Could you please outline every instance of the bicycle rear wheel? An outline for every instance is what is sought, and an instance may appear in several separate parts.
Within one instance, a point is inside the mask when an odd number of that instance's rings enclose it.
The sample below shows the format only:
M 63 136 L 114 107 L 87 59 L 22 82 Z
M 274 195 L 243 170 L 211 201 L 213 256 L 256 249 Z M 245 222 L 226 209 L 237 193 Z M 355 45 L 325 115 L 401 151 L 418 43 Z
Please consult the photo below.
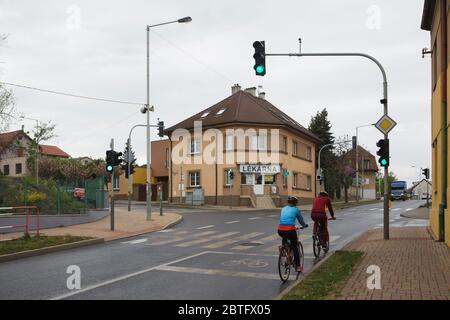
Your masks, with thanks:
M 303 269 L 304 263 L 304 253 L 302 244 L 299 240 L 298 242 L 299 258 L 301 268 Z
M 325 252 L 326 254 L 329 250 L 329 240 L 328 240 L 323 247 L 324 254 Z
M 313 238 L 313 252 L 315 257 L 317 258 L 319 257 L 321 248 L 320 241 L 319 237 L 316 234 Z
M 287 250 L 283 247 L 280 247 L 279 253 L 278 266 L 279 275 L 282 282 L 286 282 L 288 280 L 290 273 L 290 263 Z

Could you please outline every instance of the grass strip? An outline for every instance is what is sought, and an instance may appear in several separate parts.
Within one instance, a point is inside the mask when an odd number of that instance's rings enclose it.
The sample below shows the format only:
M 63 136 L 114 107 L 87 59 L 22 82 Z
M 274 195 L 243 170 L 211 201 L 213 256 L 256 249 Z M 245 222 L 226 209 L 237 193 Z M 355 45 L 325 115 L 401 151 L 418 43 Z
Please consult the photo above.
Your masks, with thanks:
M 11 240 L 1 241 L 0 244 L 0 255 L 10 254 L 19 252 L 47 247 L 76 242 L 90 239 L 94 239 L 90 237 L 84 237 L 67 235 L 63 236 L 48 236 L 42 235 L 40 236 L 23 237 Z
M 362 259 L 365 253 L 358 251 L 337 251 L 316 269 L 304 278 L 301 282 L 282 298 L 284 300 L 314 300 L 327 299 L 328 297 L 335 296 L 342 283 L 350 276 L 353 269 Z

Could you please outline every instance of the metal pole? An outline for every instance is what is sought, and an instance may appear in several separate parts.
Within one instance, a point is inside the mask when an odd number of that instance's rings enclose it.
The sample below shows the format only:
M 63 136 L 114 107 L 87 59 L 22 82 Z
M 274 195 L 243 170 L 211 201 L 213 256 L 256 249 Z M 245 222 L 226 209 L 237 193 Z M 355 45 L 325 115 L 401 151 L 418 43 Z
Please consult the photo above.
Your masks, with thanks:
M 149 79 L 149 38 L 150 26 L 147 26 L 147 96 L 146 103 L 147 112 L 146 110 L 147 118 L 147 129 L 146 136 L 147 152 L 146 185 L 146 196 L 147 218 L 146 216 L 147 221 L 151 221 L 151 198 L 152 194 L 151 187 L 151 148 L 150 125 L 150 105 L 149 96 L 150 92 Z
M 162 185 L 160 182 L 159 189 L 159 198 L 160 212 L 160 216 L 163 216 L 163 212 L 162 199 L 163 194 L 162 189 Z
M 428 179 L 426 179 L 427 185 L 427 208 L 429 208 L 429 184 Z
M 361 53 L 297 53 L 289 53 L 285 54 L 267 54 L 264 56 L 290 56 L 294 57 L 321 56 L 358 56 L 366 58 L 372 60 L 379 68 L 382 74 L 383 80 L 383 98 L 381 101 L 384 107 L 384 115 L 388 115 L 388 88 L 386 72 L 380 62 L 372 56 L 367 54 Z M 389 169 L 387 165 L 384 170 L 385 175 L 384 188 L 384 212 L 383 216 L 384 234 L 384 239 L 387 240 L 389 239 L 389 215 L 388 182 L 387 178 L 389 173 Z M 384 134 L 384 139 L 388 139 L 388 134 Z
M 36 135 L 36 182 L 37 186 L 39 182 L 38 175 L 38 167 L 39 151 L 39 147 L 37 137 Z M 38 132 L 39 128 L 39 122 L 40 121 L 36 120 L 36 132 Z
M 127 159 L 128 157 L 127 161 L 128 185 L 128 210 L 130 213 L 131 209 L 131 192 L 132 184 L 131 186 L 130 167 L 130 158 L 131 142 L 131 138 L 129 137 L 127 141 L 128 150 Z M 130 134 L 131 136 L 131 133 Z
M 356 127 L 356 202 L 359 202 L 359 166 L 358 149 L 358 127 Z
M 114 174 L 114 166 L 111 175 L 111 180 L 110 199 L 111 212 L 110 215 L 110 227 L 111 231 L 114 231 L 115 222 L 114 217 Z M 112 151 L 113 149 L 114 151 L 114 139 L 111 139 L 110 147 Z

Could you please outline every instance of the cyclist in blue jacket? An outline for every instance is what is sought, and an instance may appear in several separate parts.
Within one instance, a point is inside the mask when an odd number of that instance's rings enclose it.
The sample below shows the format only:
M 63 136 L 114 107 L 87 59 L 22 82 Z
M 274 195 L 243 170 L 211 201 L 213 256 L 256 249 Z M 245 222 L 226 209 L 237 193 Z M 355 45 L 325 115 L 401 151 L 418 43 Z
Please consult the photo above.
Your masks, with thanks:
M 283 240 L 284 244 L 288 239 L 291 245 L 291 249 L 293 250 L 296 267 L 296 272 L 302 272 L 302 268 L 300 265 L 299 253 L 297 243 L 298 239 L 295 224 L 296 220 L 298 220 L 301 226 L 305 228 L 309 225 L 305 223 L 302 215 L 300 211 L 297 207 L 298 199 L 292 196 L 288 196 L 288 205 L 282 208 L 281 210 L 278 228 L 278 233 Z

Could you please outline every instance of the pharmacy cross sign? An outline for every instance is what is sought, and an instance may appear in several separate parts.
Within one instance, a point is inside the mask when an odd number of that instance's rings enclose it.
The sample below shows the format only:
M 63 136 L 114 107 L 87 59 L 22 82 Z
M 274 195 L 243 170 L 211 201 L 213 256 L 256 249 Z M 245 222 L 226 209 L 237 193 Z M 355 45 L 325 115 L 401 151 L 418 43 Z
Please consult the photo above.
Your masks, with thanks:
M 388 134 L 396 125 L 397 123 L 387 115 L 383 115 L 378 121 L 375 125 L 376 128 L 384 134 Z

